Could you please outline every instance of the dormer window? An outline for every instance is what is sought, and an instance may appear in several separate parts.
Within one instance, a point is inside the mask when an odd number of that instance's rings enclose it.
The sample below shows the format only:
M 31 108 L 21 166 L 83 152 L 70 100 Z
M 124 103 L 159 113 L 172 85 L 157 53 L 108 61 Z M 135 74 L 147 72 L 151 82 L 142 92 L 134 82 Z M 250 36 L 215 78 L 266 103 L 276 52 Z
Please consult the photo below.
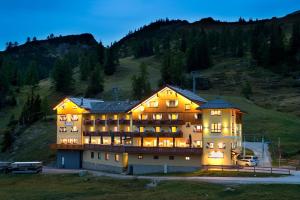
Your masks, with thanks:
M 158 106 L 158 101 L 149 101 L 148 106 L 150 108 L 157 108 Z
M 167 100 L 166 103 L 167 107 L 173 108 L 171 107 L 177 107 L 178 105 L 178 100 Z
M 185 104 L 185 110 L 190 110 L 191 108 L 191 104 Z

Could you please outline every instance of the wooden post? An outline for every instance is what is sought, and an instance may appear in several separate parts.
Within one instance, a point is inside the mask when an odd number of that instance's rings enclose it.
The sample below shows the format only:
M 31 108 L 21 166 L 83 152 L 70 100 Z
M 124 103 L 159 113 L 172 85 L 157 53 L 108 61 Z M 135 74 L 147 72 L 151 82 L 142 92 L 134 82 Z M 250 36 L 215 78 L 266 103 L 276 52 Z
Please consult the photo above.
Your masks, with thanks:
M 173 135 L 173 148 L 175 148 L 175 137 Z
M 101 135 L 100 140 L 100 144 L 103 144 L 103 135 Z
M 141 147 L 143 147 L 143 136 L 141 136 Z
M 159 136 L 157 136 L 157 145 L 155 146 L 159 147 Z

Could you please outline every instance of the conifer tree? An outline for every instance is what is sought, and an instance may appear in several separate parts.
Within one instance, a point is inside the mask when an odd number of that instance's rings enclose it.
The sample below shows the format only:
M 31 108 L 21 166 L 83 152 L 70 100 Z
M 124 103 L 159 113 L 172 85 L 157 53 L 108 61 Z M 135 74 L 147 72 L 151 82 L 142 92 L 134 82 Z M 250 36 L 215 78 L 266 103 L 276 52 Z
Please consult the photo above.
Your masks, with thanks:
M 72 68 L 66 59 L 62 58 L 62 59 L 57 60 L 54 66 L 52 74 L 52 78 L 56 91 L 63 92 L 70 92 L 73 87 L 73 81 L 74 83 L 73 76 L 73 72 Z
M 29 85 L 33 85 L 32 86 L 37 84 L 39 80 L 38 75 L 37 63 L 35 61 L 31 61 L 27 70 L 26 74 L 25 83 Z
M 138 99 L 139 99 L 148 95 L 151 93 L 151 87 L 149 79 L 149 75 L 147 70 L 147 66 L 145 63 L 141 63 L 141 64 L 139 67 L 139 74 L 132 77 L 132 94 L 133 98 Z
M 97 64 L 95 67 L 95 68 L 91 74 L 89 80 L 89 82 L 86 93 L 86 97 L 92 97 L 97 94 L 103 92 L 104 88 L 104 86 L 103 81 L 104 83 L 102 72 L 102 68 L 100 64 Z
M 116 70 L 116 66 L 118 62 L 117 60 L 117 56 L 115 51 L 114 48 L 111 47 L 107 49 L 105 55 L 104 69 L 104 73 L 107 75 L 113 75 Z

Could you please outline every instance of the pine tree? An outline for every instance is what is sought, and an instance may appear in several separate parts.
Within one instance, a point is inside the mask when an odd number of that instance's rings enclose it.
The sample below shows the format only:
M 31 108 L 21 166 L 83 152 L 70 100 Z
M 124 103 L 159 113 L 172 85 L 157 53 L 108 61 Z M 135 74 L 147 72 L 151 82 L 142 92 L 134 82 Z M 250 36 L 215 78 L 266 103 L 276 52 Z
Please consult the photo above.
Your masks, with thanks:
M 172 80 L 171 74 L 172 58 L 171 52 L 172 51 L 168 50 L 164 53 L 163 60 L 163 62 L 161 68 L 161 78 L 160 85 L 169 84 L 171 84 Z
M 138 99 L 139 99 L 148 95 L 151 93 L 151 85 L 149 81 L 149 75 L 147 70 L 147 66 L 145 63 L 141 63 L 139 71 L 139 74 L 136 76 L 135 74 L 132 78 L 132 94 L 133 98 Z
M 118 62 L 117 60 L 117 56 L 115 50 L 111 47 L 107 49 L 105 55 L 104 69 L 104 73 L 107 75 L 113 75 L 116 70 L 116 66 Z
M 98 45 L 97 51 L 98 57 L 98 62 L 102 65 L 104 64 L 105 54 L 105 48 L 101 41 L 100 41 Z
M 88 56 L 84 55 L 85 56 L 81 56 L 80 61 L 79 67 L 80 71 L 80 79 L 83 80 L 87 80 L 89 76 L 91 67 L 91 64 Z
M 103 92 L 104 88 L 104 86 L 103 81 L 104 83 L 102 72 L 102 68 L 100 64 L 97 64 L 95 68 L 91 74 L 90 78 L 89 79 L 89 84 L 87 88 L 86 95 L 86 97 L 92 97 L 97 94 Z
M 37 65 L 35 61 L 31 61 L 27 70 L 26 74 L 25 83 L 29 85 L 33 85 L 32 86 L 37 84 L 39 80 L 38 75 L 38 70 Z
M 281 27 L 274 24 L 271 30 L 270 42 L 269 49 L 268 54 L 269 52 L 268 61 L 269 67 L 272 68 L 275 64 L 275 66 L 280 64 L 283 62 L 285 51 L 284 46 L 284 42 L 283 40 L 284 36 Z
M 62 59 L 57 60 L 54 66 L 52 74 L 52 79 L 55 86 L 56 91 L 63 92 L 70 92 L 73 87 L 73 83 L 74 81 L 72 75 L 73 77 L 73 71 L 70 65 L 66 59 L 62 58 Z
M 289 43 L 289 53 L 290 57 L 289 62 L 292 67 L 291 71 L 292 70 L 300 70 L 300 22 L 295 22 L 293 25 L 293 29 L 291 37 Z

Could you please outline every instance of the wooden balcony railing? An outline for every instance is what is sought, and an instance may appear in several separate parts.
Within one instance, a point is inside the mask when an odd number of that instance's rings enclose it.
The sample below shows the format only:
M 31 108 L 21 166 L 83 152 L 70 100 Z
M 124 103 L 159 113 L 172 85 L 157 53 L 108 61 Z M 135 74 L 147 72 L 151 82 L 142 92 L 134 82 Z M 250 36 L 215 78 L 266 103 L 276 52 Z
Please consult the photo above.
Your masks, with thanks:
M 53 149 L 77 150 L 92 150 L 99 151 L 118 152 L 122 152 L 138 154 L 166 154 L 170 155 L 174 154 L 179 155 L 198 155 L 202 154 L 202 148 L 198 148 L 178 147 L 146 147 L 134 146 L 112 145 L 88 144 L 80 145 L 55 144 L 52 144 L 49 146 Z
M 133 123 L 135 125 L 183 125 L 185 124 L 183 120 L 134 120 Z
M 166 138 L 166 137 L 170 138 L 175 137 L 175 138 L 179 138 L 183 137 L 183 132 L 181 131 L 173 132 L 175 133 L 169 132 L 112 132 L 104 131 L 106 132 L 98 131 L 83 131 L 83 135 L 86 136 L 113 136 L 111 135 L 118 137 L 118 136 L 135 137 L 162 137 Z
M 84 148 L 84 146 L 80 144 L 51 144 L 50 147 L 52 149 L 61 149 L 76 150 L 83 150 Z

